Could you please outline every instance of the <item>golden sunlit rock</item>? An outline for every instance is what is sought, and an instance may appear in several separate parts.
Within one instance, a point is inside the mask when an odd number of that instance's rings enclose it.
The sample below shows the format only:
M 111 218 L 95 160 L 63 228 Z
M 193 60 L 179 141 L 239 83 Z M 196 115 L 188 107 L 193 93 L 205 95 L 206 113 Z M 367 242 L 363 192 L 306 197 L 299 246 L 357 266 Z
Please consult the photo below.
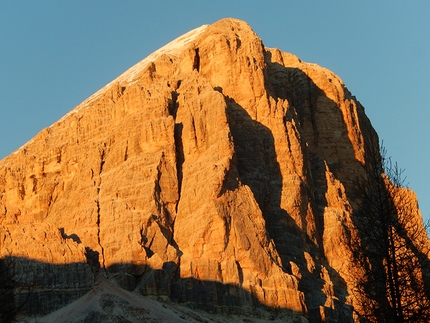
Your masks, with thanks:
M 106 86 L 0 163 L 0 229 L 1 257 L 12 256 L 33 263 L 35 270 L 52 263 L 51 271 L 58 270 L 51 285 L 38 284 L 36 291 L 42 295 L 52 289 L 80 291 L 79 295 L 90 289 L 95 273 L 111 278 L 120 275 L 135 276 L 131 288 L 144 295 L 166 296 L 174 301 L 221 313 L 258 314 L 258 308 L 285 311 L 312 321 L 334 319 L 346 311 L 352 319 L 349 278 L 345 273 L 349 256 L 342 243 L 345 227 L 352 226 L 351 215 L 354 205 L 351 179 L 364 174 L 367 145 L 379 140 L 361 105 L 349 92 L 339 77 L 318 65 L 305 63 L 293 55 L 266 47 L 246 23 L 235 19 L 224 19 L 214 24 L 195 29 L 157 51 Z M 67 286 L 68 264 L 82 263 L 82 285 Z M 38 314 L 47 314 L 77 298 L 71 297 L 66 301 L 40 306 Z

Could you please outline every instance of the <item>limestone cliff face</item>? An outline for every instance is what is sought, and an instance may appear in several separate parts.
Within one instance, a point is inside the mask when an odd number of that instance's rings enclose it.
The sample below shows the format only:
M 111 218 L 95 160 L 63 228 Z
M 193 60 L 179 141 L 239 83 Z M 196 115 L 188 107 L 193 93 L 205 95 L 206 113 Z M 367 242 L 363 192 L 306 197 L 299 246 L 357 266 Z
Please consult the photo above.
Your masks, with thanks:
M 162 48 L 109 84 L 0 163 L 0 257 L 12 256 L 42 264 L 54 264 L 65 273 L 71 263 L 82 264 L 82 279 L 73 288 L 86 291 L 94 271 L 109 276 L 128 275 L 132 288 L 145 295 L 165 295 L 174 300 L 213 310 L 254 312 L 260 305 L 281 310 L 285 309 L 315 320 L 350 311 L 347 279 L 344 274 L 347 257 L 341 243 L 344 227 L 350 223 L 351 205 L 351 174 L 362 174 L 366 160 L 366 145 L 379 140 L 358 101 L 350 94 L 340 79 L 331 72 L 314 64 L 304 63 L 294 55 L 267 48 L 246 23 L 230 18 L 192 31 Z M 39 293 L 50 287 L 39 286 Z

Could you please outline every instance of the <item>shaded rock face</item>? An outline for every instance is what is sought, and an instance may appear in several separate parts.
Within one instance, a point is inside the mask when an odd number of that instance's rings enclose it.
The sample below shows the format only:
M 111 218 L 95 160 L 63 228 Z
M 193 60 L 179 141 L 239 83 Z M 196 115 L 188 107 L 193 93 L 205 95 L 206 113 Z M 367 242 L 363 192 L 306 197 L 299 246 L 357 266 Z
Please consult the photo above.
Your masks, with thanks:
M 341 242 L 352 212 L 351 177 L 363 174 L 366 161 L 366 147 L 379 140 L 359 102 L 352 96 L 338 77 L 326 69 L 300 61 L 296 56 L 266 47 L 246 23 L 232 19 L 224 19 L 214 24 L 193 30 L 154 53 L 95 94 L 0 163 L 0 193 L 1 257 L 11 256 L 27 259 L 41 271 L 46 262 L 55 265 L 60 280 L 73 269 L 66 264 L 81 263 L 83 276 L 75 286 L 86 289 L 95 272 L 122 278 L 127 290 L 134 289 L 141 294 L 161 296 L 208 310 L 224 313 L 245 311 L 251 314 L 261 308 L 295 313 L 309 317 L 311 321 L 351 321 L 352 317 L 346 273 L 348 256 Z M 50 284 L 41 284 L 38 292 L 49 294 Z M 51 311 L 66 304 L 68 300 L 51 305 Z

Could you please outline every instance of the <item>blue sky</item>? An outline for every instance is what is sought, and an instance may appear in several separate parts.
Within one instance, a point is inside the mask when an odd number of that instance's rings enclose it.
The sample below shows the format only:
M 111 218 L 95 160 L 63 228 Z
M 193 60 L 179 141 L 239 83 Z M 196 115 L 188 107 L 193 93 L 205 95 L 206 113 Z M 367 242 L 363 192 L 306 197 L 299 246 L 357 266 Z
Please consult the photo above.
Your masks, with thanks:
M 365 107 L 367 114 L 391 156 L 404 168 L 408 184 L 418 195 L 420 207 L 425 218 L 430 218 L 430 195 L 426 184 L 430 182 L 430 174 L 426 166 L 430 158 L 430 127 L 428 123 L 430 112 L 430 8 L 430 1 L 308 1 L 290 0 L 242 1 L 238 0 L 220 1 L 105 1 L 98 0 L 86 1 L 6 1 L 2 2 L 0 10 L 0 159 L 17 149 L 43 129 L 56 121 L 86 98 L 152 52 L 185 32 L 204 24 L 210 24 L 224 17 L 234 17 L 247 21 L 268 47 L 277 47 L 284 51 L 295 54 L 305 61 L 315 63 L 328 68 L 341 77 L 349 89 Z

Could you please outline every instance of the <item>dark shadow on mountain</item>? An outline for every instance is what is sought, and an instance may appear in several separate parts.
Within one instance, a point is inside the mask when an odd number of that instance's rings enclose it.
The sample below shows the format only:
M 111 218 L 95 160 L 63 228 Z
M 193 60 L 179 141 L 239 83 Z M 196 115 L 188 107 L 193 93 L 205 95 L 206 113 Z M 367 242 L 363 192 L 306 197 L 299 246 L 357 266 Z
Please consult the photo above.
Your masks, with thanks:
M 304 313 L 295 313 L 291 310 L 270 307 L 259 302 L 257 298 L 252 294 L 236 285 L 232 284 L 225 284 L 215 281 L 203 281 L 192 278 L 185 278 L 177 281 L 171 286 L 171 300 L 180 304 L 186 305 L 191 308 L 204 311 L 212 314 L 227 315 L 240 315 L 253 316 L 266 319 L 274 319 L 278 316 L 286 313 L 306 316 Z
M 235 162 L 240 182 L 250 187 L 265 219 L 268 238 L 273 240 L 282 261 L 283 269 L 287 274 L 292 274 L 291 261 L 299 266 L 302 277 L 299 284 L 299 288 L 304 294 L 311 322 L 321 322 L 321 308 L 324 308 L 325 316 L 332 318 L 327 321 L 338 322 L 340 318 L 343 322 L 352 322 L 352 308 L 345 303 L 347 294 L 345 283 L 338 273 L 328 265 L 324 258 L 321 250 L 306 234 L 304 228 L 300 228 L 286 211 L 280 207 L 283 181 L 276 155 L 273 136 L 270 130 L 260 123 L 253 120 L 244 109 L 231 98 L 226 98 L 227 104 L 227 116 L 235 147 L 235 154 L 233 160 Z M 325 282 L 321 277 L 321 264 L 328 268 L 331 279 L 337 283 L 335 293 L 338 300 L 334 310 L 324 306 L 327 298 L 323 292 Z M 308 271 L 304 252 L 311 254 L 315 260 L 316 266 L 312 273 Z M 313 198 L 311 191 L 305 183 L 301 183 L 301 189 L 304 197 Z M 301 205 L 303 218 L 307 211 L 307 198 L 306 205 Z
M 87 264 L 88 264 L 93 272 L 97 272 L 100 268 L 99 252 L 92 249 L 88 247 L 85 247 L 85 256 Z
M 347 126 L 341 108 L 332 100 L 300 68 L 286 67 L 272 61 L 271 52 L 266 52 L 265 86 L 268 93 L 275 101 L 287 100 L 289 105 L 284 116 L 284 124 L 295 124 L 301 140 L 301 147 L 305 162 L 304 169 L 307 179 L 299 184 L 302 202 L 296 206 L 300 210 L 301 222 L 300 226 L 280 207 L 283 182 L 274 146 L 274 139 L 270 129 L 252 119 L 244 109 L 231 98 L 226 98 L 228 119 L 235 147 L 235 159 L 240 181 L 250 187 L 264 215 L 269 238 L 273 239 L 276 248 L 281 257 L 284 271 L 291 273 L 290 262 L 297 264 L 303 276 L 299 288 L 304 292 L 312 323 L 321 320 L 320 309 L 327 310 L 329 318 L 331 309 L 324 308 L 326 296 L 321 292 L 324 284 L 320 271 L 321 265 L 325 267 L 335 287 L 335 311 L 337 316 L 332 316 L 330 321 L 352 322 L 352 308 L 345 303 L 348 296 L 345 281 L 337 271 L 330 267 L 325 257 L 323 248 L 324 220 L 324 211 L 328 204 L 326 198 L 328 187 L 326 174 L 328 169 L 343 185 L 347 199 L 354 205 L 357 198 L 353 183 L 355 177 L 364 175 L 366 170 L 356 157 L 353 145 L 349 139 Z M 362 132 L 361 144 L 367 147 L 378 138 L 364 112 L 364 107 L 344 88 L 346 98 L 355 101 L 358 112 L 357 119 L 351 120 Z M 307 214 L 310 209 L 317 216 L 313 219 L 317 227 L 317 236 L 311 239 L 307 234 Z M 308 252 L 314 259 L 317 269 L 311 274 L 308 270 L 304 252 Z M 351 103 L 350 108 L 351 114 L 355 108 Z M 369 157 L 365 156 L 364 165 Z
M 271 53 L 267 51 L 266 56 L 267 69 L 266 74 L 266 87 L 268 92 L 275 100 L 279 99 L 288 100 L 289 108 L 285 116 L 285 121 L 291 121 L 295 119 L 300 125 L 300 133 L 303 144 L 307 143 L 311 170 L 316 167 L 325 169 L 325 162 L 329 169 L 347 188 L 357 174 L 348 172 L 362 168 L 362 163 L 356 159 L 353 145 L 350 140 L 344 118 L 340 107 L 326 95 L 324 91 L 317 86 L 309 76 L 299 68 L 291 67 L 285 67 L 278 63 L 272 62 Z M 353 118 L 351 122 L 361 130 L 364 142 L 362 144 L 366 147 L 378 140 L 377 134 L 373 129 L 369 120 L 364 113 L 364 109 L 361 105 L 350 93 L 344 86 L 345 98 L 355 101 L 358 112 L 357 120 Z M 354 107 L 350 105 L 351 115 Z
M 6 323 L 11 322 L 19 308 L 21 304 L 17 304 L 14 299 L 14 294 L 15 284 L 13 276 L 14 267 L 14 263 L 8 259 L 0 259 L 0 322 Z
M 153 269 L 147 265 L 142 275 L 132 275 L 125 272 L 117 272 L 112 270 L 116 268 L 131 268 L 132 264 L 119 263 L 107 268 L 107 278 L 122 289 L 153 298 L 163 302 L 172 302 L 194 309 L 220 315 L 240 315 L 257 317 L 269 320 L 275 318 L 279 315 L 295 315 L 307 316 L 303 313 L 295 313 L 288 309 L 272 308 L 259 302 L 255 296 L 237 285 L 231 284 L 225 284 L 215 281 L 203 281 L 192 278 L 180 278 L 178 265 L 172 262 L 166 262 L 161 269 Z M 0 260 L 0 266 L 6 262 L 14 262 L 14 268 L 5 272 L 0 281 L 2 290 L 13 285 L 13 288 L 8 288 L 11 297 L 6 299 L 0 298 L 3 302 L 0 307 L 4 310 L 9 306 L 13 307 L 17 304 L 24 304 L 16 314 L 16 318 L 35 318 L 47 315 L 73 302 L 96 287 L 96 277 L 100 275 L 105 276 L 105 271 L 93 272 L 90 265 L 86 263 L 71 263 L 63 265 L 52 264 L 19 257 L 8 257 Z M 13 290 L 20 291 L 13 294 Z
M 64 265 L 59 265 L 41 262 L 21 257 L 7 257 L 0 260 L 1 267 L 6 263 L 10 264 L 2 276 L 0 289 L 7 289 L 10 297 L 6 300 L 6 304 L 2 303 L 0 307 L 10 306 L 17 310 L 16 315 L 30 317 L 44 315 L 54 311 L 72 302 L 86 293 L 91 290 L 94 284 L 94 275 L 88 263 L 71 263 Z
M 374 295 L 366 295 L 366 297 L 374 297 L 379 307 L 387 309 L 385 304 L 387 297 L 382 291 L 387 287 L 387 281 L 381 279 L 385 274 L 382 254 L 375 257 L 375 251 L 372 244 L 380 246 L 385 234 L 377 228 L 385 221 L 374 216 L 370 218 L 372 204 L 376 201 L 366 201 L 366 194 L 378 187 L 379 191 L 371 193 L 376 195 L 384 200 L 384 210 L 392 210 L 392 215 L 390 221 L 405 249 L 411 252 L 408 263 L 415 259 L 418 267 L 422 269 L 420 275 L 424 276 L 425 291 L 421 298 L 429 298 L 430 282 L 430 269 L 428 256 L 422 252 L 422 246 L 427 245 L 427 241 L 419 243 L 410 238 L 410 234 L 404 228 L 407 224 L 401 222 L 401 216 L 395 212 L 396 207 L 389 192 L 385 191 L 383 185 L 378 185 L 377 181 L 381 180 L 380 173 L 371 178 L 376 168 L 382 169 L 380 162 L 379 139 L 361 105 L 350 93 L 347 88 L 343 87 L 347 99 L 354 100 L 358 113 L 356 118 L 351 118 L 352 126 L 358 127 L 362 135 L 358 140 L 366 149 L 363 163 L 357 160 L 341 110 L 303 71 L 298 68 L 285 67 L 278 63 L 272 61 L 271 52 L 266 52 L 266 87 L 268 91 L 275 100 L 281 99 L 289 101 L 289 108 L 285 116 L 285 122 L 296 121 L 300 126 L 300 136 L 307 145 L 308 159 L 310 163 L 308 167 L 312 176 L 312 188 L 315 193 L 313 197 L 322 221 L 318 222 L 320 235 L 324 232 L 324 224 L 323 213 L 327 203 L 325 196 L 327 191 L 326 168 L 343 184 L 346 196 L 352 207 L 351 213 L 354 226 L 358 231 L 358 239 L 361 243 L 360 250 L 354 250 L 363 263 L 353 263 L 350 267 L 371 263 L 372 270 L 368 273 L 371 279 L 367 281 L 362 281 L 364 290 L 372 291 L 377 290 Z M 330 277 L 336 280 L 341 279 L 334 270 L 330 270 Z M 350 104 L 348 112 L 353 116 L 354 105 Z M 388 316 L 384 318 L 392 322 L 393 317 Z M 345 228 L 345 232 L 350 232 L 351 228 Z M 388 313 L 394 312 L 388 308 Z M 429 320 L 430 316 L 423 320 Z
M 59 228 L 60 233 L 63 239 L 70 239 L 79 244 L 81 243 L 81 241 L 79 237 L 75 234 L 73 233 L 69 235 L 65 233 L 65 229 L 63 228 Z

